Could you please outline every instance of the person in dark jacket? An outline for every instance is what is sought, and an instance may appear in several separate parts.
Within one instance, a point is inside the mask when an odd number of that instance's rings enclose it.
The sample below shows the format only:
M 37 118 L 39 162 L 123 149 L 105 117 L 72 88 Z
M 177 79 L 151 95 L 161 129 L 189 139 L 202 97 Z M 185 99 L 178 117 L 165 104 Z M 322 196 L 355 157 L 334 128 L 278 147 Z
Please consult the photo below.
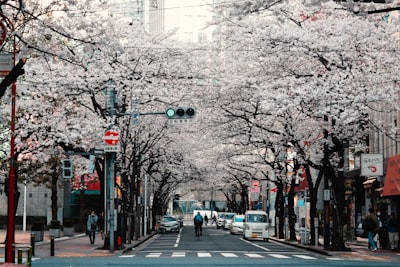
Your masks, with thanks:
M 100 232 L 101 238 L 102 239 L 104 239 L 104 212 L 101 212 L 98 218 L 97 225 Z
M 90 243 L 93 244 L 94 244 L 95 238 L 95 234 L 97 229 L 97 225 L 98 217 L 95 212 L 96 211 L 92 211 L 90 215 L 88 216 L 87 223 L 87 228 L 89 235 Z
M 393 250 L 397 249 L 398 247 L 399 236 L 400 224 L 400 220 L 397 218 L 396 217 L 394 212 L 391 212 L 390 218 L 389 219 L 387 223 L 387 228 L 389 241 L 390 249 Z
M 377 249 L 376 242 L 375 244 L 374 238 L 375 234 L 379 232 L 379 226 L 377 218 L 373 209 L 371 208 L 370 207 L 369 212 L 365 218 L 364 221 L 370 220 L 373 222 L 371 227 L 366 229 L 368 237 L 368 246 L 372 251 L 376 251 Z
M 197 233 L 197 231 L 198 227 L 200 231 L 200 235 L 202 235 L 202 227 L 204 220 L 203 222 L 203 218 L 200 213 L 199 211 L 195 217 L 194 217 L 195 233 L 196 235 Z

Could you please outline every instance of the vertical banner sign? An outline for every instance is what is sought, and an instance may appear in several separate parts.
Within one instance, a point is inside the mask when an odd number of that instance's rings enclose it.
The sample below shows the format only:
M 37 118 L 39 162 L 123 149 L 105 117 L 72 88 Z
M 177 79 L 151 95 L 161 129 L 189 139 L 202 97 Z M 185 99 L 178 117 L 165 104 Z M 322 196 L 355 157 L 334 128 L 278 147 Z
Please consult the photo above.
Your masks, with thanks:
M 5 43 L 7 36 L 7 29 L 3 21 L 0 21 L 0 45 L 3 45 Z
M 400 155 L 396 155 L 389 158 L 386 175 L 383 192 L 383 196 L 387 197 L 390 196 L 400 196 Z
M 367 176 L 365 177 L 372 176 L 383 176 L 383 154 L 361 154 L 361 176 Z

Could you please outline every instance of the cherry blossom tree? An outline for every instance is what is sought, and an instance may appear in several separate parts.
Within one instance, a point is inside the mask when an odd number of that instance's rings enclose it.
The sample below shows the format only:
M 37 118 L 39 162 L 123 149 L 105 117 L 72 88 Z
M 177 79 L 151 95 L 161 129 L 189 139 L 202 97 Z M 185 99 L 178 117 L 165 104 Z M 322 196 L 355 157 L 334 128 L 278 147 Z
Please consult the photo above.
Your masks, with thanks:
M 397 58 L 398 42 L 393 38 L 397 29 L 385 23 L 382 14 L 372 17 L 359 17 L 331 0 L 312 5 L 305 4 L 301 1 L 247 1 L 243 3 L 222 3 L 219 50 L 221 62 L 218 66 L 221 70 L 216 78 L 220 81 L 221 88 L 216 94 L 220 99 L 222 109 L 226 115 L 224 131 L 226 136 L 233 136 L 232 141 L 237 144 L 247 144 L 242 141 L 257 147 L 281 147 L 280 151 L 285 151 L 288 143 L 295 149 L 298 163 L 304 167 L 317 170 L 323 175 L 310 179 L 317 187 L 320 180 L 324 175 L 331 181 L 335 197 L 334 224 L 331 248 L 336 249 L 344 249 L 343 230 L 346 224 L 344 220 L 344 187 L 345 167 L 343 157 L 347 144 L 351 145 L 362 144 L 369 132 L 369 124 L 384 132 L 382 121 L 372 121 L 368 115 L 383 103 L 391 111 L 397 111 L 396 103 L 398 86 L 395 73 L 398 72 Z M 280 169 L 273 168 L 278 172 L 275 176 L 286 180 Z M 366 146 L 357 145 L 358 152 L 363 152 Z M 273 162 L 280 158 L 273 157 Z

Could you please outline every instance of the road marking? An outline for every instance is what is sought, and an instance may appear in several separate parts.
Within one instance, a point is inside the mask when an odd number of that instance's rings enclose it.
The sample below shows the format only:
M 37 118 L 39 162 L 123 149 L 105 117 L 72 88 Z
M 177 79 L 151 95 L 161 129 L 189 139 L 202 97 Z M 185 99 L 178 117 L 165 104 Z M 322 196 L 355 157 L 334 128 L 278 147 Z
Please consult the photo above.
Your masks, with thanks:
M 342 260 L 344 259 L 341 258 L 333 257 L 329 257 L 325 259 L 330 260 L 339 260 L 337 261 Z
M 306 255 L 294 255 L 292 256 L 297 257 L 303 259 L 317 259 L 317 258 Z
M 245 255 L 251 258 L 264 258 L 264 256 L 254 253 L 245 253 Z
M 254 243 L 249 241 L 242 238 L 239 239 L 241 240 L 256 247 L 266 251 L 270 251 L 271 250 L 265 247 L 263 247 Z
M 162 253 L 156 252 L 158 253 L 150 253 L 147 255 L 145 256 L 148 257 L 160 257 Z
M 221 253 L 222 256 L 227 257 L 238 257 L 236 254 L 232 253 Z
M 135 255 L 121 255 L 120 258 L 130 258 L 135 257 Z
M 212 257 L 211 254 L 212 253 L 199 252 L 197 253 L 198 257 Z
M 280 254 L 267 254 L 269 255 L 276 258 L 285 259 L 290 258 L 290 257 Z
M 186 255 L 186 253 L 184 252 L 173 252 L 171 257 L 185 257 Z
M 174 247 L 178 247 L 179 245 L 180 240 L 181 236 L 181 233 L 183 228 L 181 228 L 178 235 L 174 245 Z

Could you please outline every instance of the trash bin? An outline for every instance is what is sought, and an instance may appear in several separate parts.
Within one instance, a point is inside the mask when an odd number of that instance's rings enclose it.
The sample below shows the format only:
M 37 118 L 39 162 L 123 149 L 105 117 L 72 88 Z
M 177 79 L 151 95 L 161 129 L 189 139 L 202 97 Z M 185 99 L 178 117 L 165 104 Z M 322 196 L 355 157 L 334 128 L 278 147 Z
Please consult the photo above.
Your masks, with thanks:
M 301 244 L 307 244 L 309 243 L 310 235 L 310 230 L 305 228 L 301 228 L 303 229 L 300 229 L 300 232 Z

